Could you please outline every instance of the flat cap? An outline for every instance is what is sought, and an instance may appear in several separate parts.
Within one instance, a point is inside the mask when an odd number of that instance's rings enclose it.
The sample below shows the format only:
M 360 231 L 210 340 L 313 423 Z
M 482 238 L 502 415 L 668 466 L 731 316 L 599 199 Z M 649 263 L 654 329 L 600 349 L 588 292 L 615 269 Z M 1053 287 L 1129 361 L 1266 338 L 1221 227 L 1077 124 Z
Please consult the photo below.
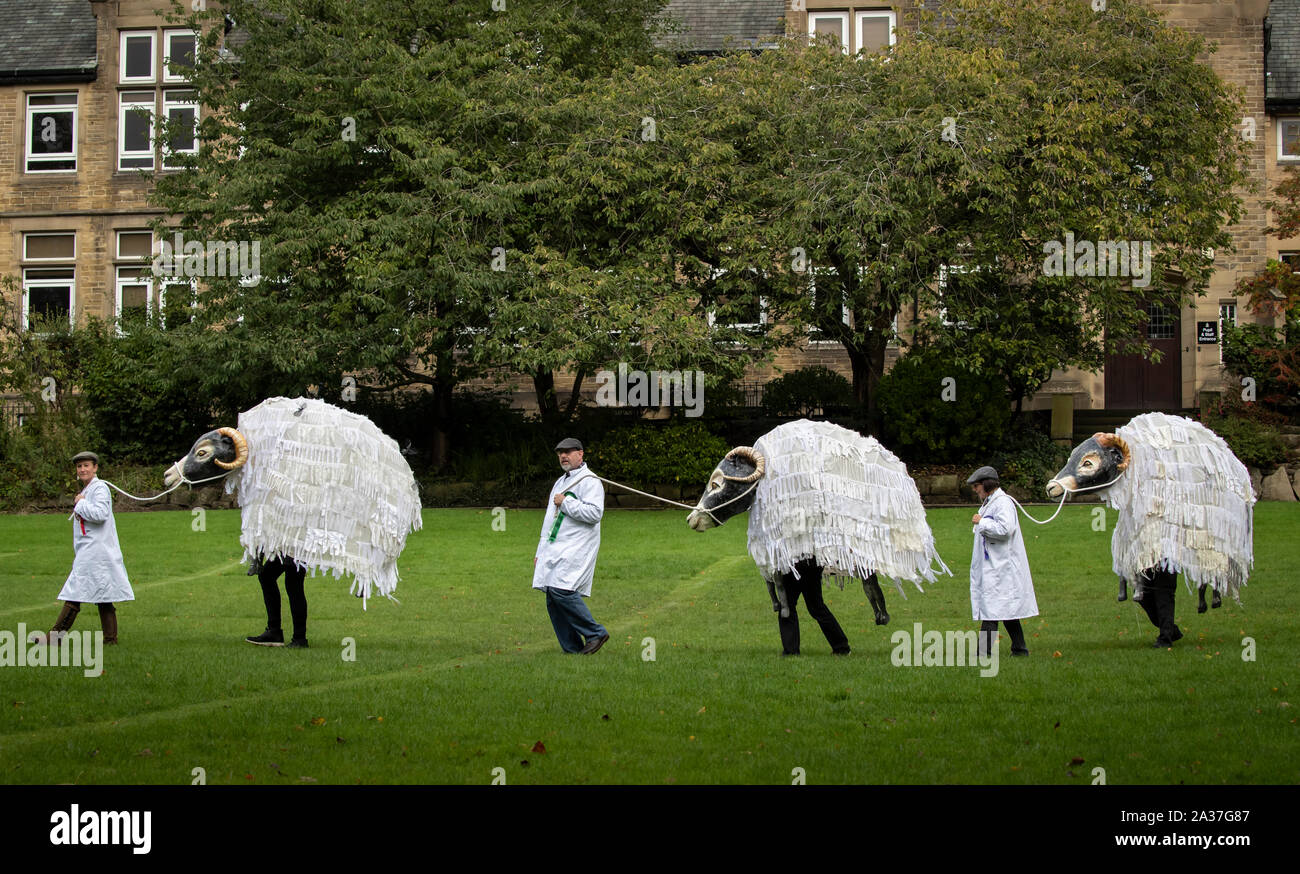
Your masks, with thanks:
M 996 470 L 990 466 L 983 466 L 975 470 L 965 483 L 970 484 L 982 481 L 986 479 L 1001 480 Z
M 583 444 L 575 438 L 569 437 L 560 441 L 555 447 L 555 451 L 576 450 L 584 450 Z
M 94 462 L 97 467 L 100 463 L 100 460 L 97 454 L 89 451 L 83 451 L 72 457 L 72 463 L 75 464 L 81 461 L 88 460 Z

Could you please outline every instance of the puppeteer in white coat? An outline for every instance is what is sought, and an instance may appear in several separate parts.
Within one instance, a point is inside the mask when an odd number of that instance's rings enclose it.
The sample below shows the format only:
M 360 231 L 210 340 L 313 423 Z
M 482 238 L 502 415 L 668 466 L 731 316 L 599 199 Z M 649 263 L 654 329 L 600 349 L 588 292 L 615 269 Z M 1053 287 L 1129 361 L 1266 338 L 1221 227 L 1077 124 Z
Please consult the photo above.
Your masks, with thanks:
M 997 488 L 985 497 L 979 511 L 979 521 L 974 527 L 974 540 L 970 574 L 973 618 L 978 621 L 1007 621 L 1036 616 L 1038 612 L 1028 560 L 1014 502 L 1001 488 Z
M 593 618 L 583 599 L 590 596 L 600 541 L 600 523 L 604 509 L 604 487 L 585 465 L 583 445 L 575 438 L 565 438 L 556 447 L 557 459 L 564 472 L 551 489 L 534 562 L 533 588 L 545 591 L 548 613 L 561 648 L 566 653 L 595 654 L 609 638 L 608 630 Z
M 97 477 L 99 458 L 94 452 L 82 452 L 73 457 L 73 461 L 81 488 L 76 500 L 72 516 L 74 557 L 73 567 L 58 597 L 65 602 L 56 623 L 44 640 L 57 644 L 61 635 L 70 631 L 83 602 L 98 605 L 105 644 L 117 644 L 118 628 L 114 602 L 135 600 L 125 568 L 114 521 L 111 495 L 108 485 Z
M 134 600 L 133 592 L 125 569 L 112 511 L 112 500 L 109 487 L 96 476 L 84 487 L 82 499 L 76 503 L 72 517 L 74 556 L 73 566 L 58 599 L 100 604 Z
M 576 592 L 585 597 L 590 597 L 600 542 L 600 523 L 604 507 L 604 489 L 601 481 L 590 474 L 590 469 L 584 465 L 566 473 L 557 480 L 550 492 L 536 555 L 536 563 L 532 587 L 536 589 L 553 588 Z M 555 495 L 570 492 L 558 507 L 554 501 Z M 557 516 L 562 515 L 557 527 Z

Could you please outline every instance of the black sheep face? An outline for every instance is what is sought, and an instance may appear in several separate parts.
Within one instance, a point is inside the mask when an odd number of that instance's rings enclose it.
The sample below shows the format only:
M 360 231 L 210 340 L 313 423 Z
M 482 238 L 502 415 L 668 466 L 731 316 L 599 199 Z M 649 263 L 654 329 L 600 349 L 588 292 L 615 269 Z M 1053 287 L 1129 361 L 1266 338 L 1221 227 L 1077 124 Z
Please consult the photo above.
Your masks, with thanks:
M 225 475 L 243 466 L 247 459 L 248 451 L 246 442 L 241 434 L 233 428 L 223 428 L 203 434 L 194 444 L 188 454 L 167 470 L 164 476 L 165 483 L 169 488 L 182 479 L 191 483 Z
M 750 447 L 738 447 L 730 452 L 715 469 L 711 475 L 703 495 L 687 520 L 691 528 L 701 532 L 720 525 L 728 519 L 749 509 L 753 501 L 756 481 L 763 475 L 765 464 L 763 457 Z
M 1123 439 L 1114 434 L 1106 433 L 1097 433 L 1074 449 L 1067 463 L 1046 486 L 1048 497 L 1057 501 L 1066 490 L 1081 490 L 1108 483 L 1115 478 L 1127 468 L 1130 460 L 1129 448 Z

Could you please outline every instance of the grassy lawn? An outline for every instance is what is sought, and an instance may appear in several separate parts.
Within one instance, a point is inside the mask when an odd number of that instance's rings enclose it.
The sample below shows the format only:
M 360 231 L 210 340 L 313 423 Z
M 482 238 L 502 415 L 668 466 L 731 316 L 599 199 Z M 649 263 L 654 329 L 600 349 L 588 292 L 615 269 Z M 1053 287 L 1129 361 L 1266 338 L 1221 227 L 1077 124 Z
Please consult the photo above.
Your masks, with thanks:
M 814 622 L 801 610 L 804 656 L 784 659 L 766 590 L 745 550 L 745 518 L 701 535 L 687 529 L 682 512 L 607 512 L 591 608 L 613 637 L 595 657 L 564 656 L 554 639 L 541 594 L 530 589 L 531 563 L 542 511 L 507 511 L 502 532 L 488 510 L 429 510 L 401 560 L 400 604 L 373 600 L 367 610 L 334 578 L 308 578 L 310 650 L 260 649 L 241 640 L 265 626 L 259 588 L 239 563 L 237 512 L 207 511 L 202 532 L 189 512 L 120 514 L 116 519 L 137 601 L 119 606 L 121 645 L 106 651 L 103 676 L 86 678 L 80 668 L 0 667 L 0 783 L 189 784 L 201 767 L 209 784 L 486 784 L 502 773 L 509 784 L 789 784 L 799 768 L 808 784 L 1089 784 L 1100 766 L 1108 784 L 1300 783 L 1300 687 L 1296 568 L 1300 566 L 1300 506 L 1261 503 L 1256 510 L 1256 569 L 1242 600 L 1200 616 L 1180 581 L 1178 621 L 1186 636 L 1172 651 L 1152 650 L 1155 630 L 1132 602 L 1116 603 L 1108 533 L 1092 530 L 1092 507 L 1069 507 L 1048 527 L 1024 523 L 1041 616 L 1025 621 L 1032 655 L 1012 660 L 1004 636 L 997 676 L 983 678 L 975 667 L 900 667 L 890 661 L 896 631 L 974 629 L 969 604 L 970 508 L 932 510 L 928 518 L 954 577 L 904 600 L 886 584 L 891 625 L 878 628 L 860 586 L 827 590 L 827 600 L 851 639 L 852 655 L 834 658 Z M 59 515 L 0 517 L 0 630 L 49 629 L 72 557 L 68 522 Z M 74 630 L 99 630 L 98 615 L 87 606 Z M 1243 660 L 1243 639 L 1253 638 L 1255 659 Z

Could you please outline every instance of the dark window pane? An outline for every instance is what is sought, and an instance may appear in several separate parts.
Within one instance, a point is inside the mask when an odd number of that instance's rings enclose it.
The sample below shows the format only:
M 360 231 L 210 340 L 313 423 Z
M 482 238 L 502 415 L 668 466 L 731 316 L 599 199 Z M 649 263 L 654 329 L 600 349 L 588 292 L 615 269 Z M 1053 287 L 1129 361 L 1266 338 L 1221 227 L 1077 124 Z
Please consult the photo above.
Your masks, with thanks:
M 125 77 L 130 78 L 153 78 L 153 44 L 152 35 L 126 37 L 126 44 L 124 65 Z
M 37 112 L 32 114 L 32 127 L 30 133 L 30 155 L 71 155 L 73 147 L 74 125 L 74 112 L 64 111 Z
M 28 303 L 29 329 L 33 328 L 31 324 L 39 318 L 60 317 L 66 319 L 70 312 L 70 301 L 71 291 L 70 287 L 36 287 L 28 289 Z
M 191 34 L 169 34 L 167 40 L 167 55 L 171 68 L 183 67 L 192 69 L 194 65 L 195 47 L 195 37 Z

